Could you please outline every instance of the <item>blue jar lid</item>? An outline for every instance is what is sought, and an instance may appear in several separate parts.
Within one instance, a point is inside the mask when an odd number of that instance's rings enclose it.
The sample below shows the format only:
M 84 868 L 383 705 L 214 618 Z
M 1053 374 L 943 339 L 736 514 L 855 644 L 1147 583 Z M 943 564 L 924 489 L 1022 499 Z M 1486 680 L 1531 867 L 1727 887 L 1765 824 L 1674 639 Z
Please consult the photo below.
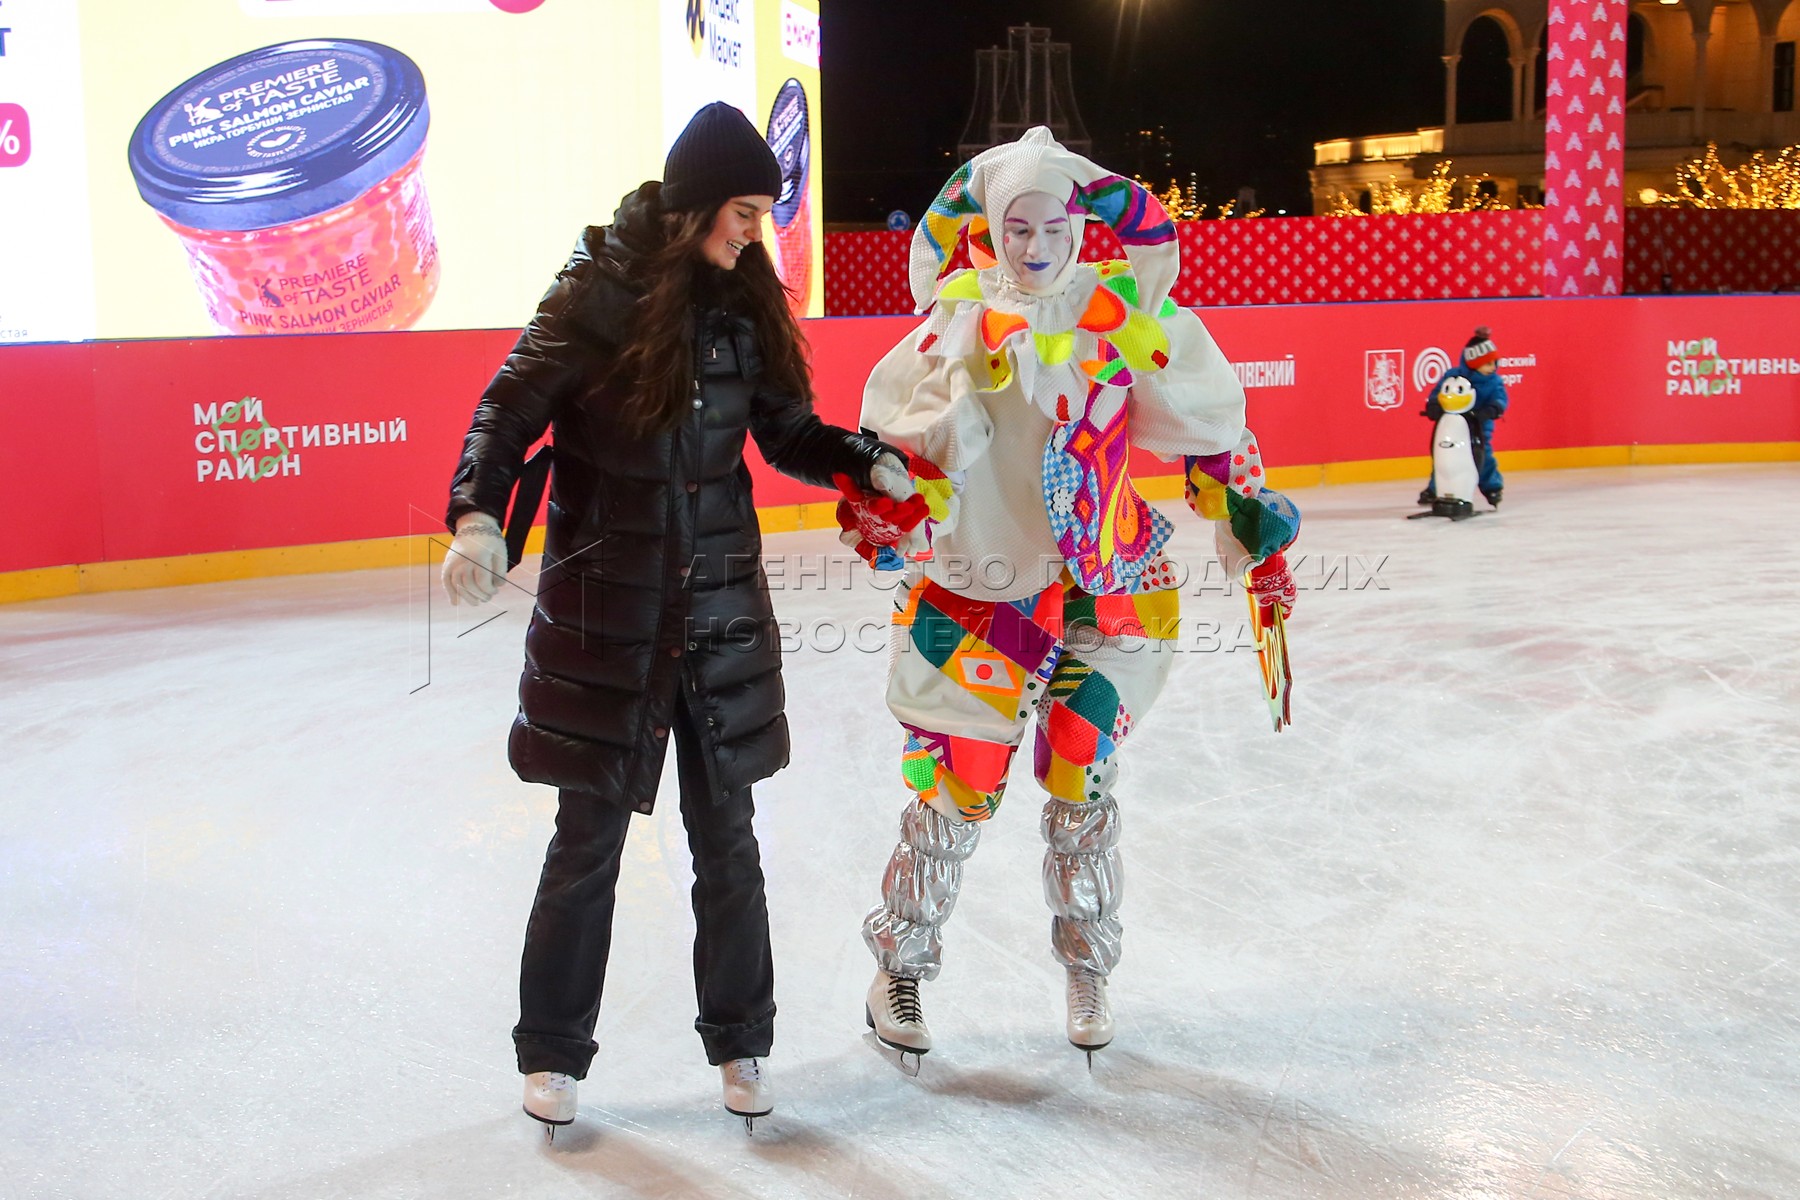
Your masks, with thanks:
M 771 108 L 765 139 L 775 154 L 782 172 L 781 195 L 775 198 L 773 217 L 779 227 L 785 228 L 792 223 L 806 195 L 810 160 L 809 109 L 804 87 L 797 79 L 789 78 L 780 89 Z
M 260 229 L 305 219 L 349 202 L 404 166 L 423 146 L 430 118 L 423 75 L 412 59 L 385 45 L 359 40 L 297 40 L 254 50 L 216 65 L 181 84 L 145 113 L 131 137 L 127 158 L 141 196 L 156 212 L 192 228 L 229 231 Z

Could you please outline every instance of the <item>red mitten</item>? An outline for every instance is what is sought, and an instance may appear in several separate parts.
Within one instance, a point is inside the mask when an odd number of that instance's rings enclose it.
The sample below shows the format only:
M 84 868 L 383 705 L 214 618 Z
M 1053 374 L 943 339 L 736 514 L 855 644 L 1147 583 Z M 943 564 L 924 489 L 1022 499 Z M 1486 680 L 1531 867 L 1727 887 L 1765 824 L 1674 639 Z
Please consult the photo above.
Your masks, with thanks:
M 926 499 L 916 493 L 901 501 L 878 492 L 866 493 L 846 475 L 840 473 L 832 476 L 844 497 L 838 503 L 835 516 L 844 532 L 843 541 L 874 566 L 882 548 L 892 548 L 927 517 L 929 509 Z
M 1260 621 L 1265 626 L 1273 625 L 1274 609 L 1278 604 L 1283 621 L 1290 616 L 1297 596 L 1297 588 L 1283 554 L 1279 552 L 1270 555 L 1249 572 L 1249 588 L 1256 599 Z

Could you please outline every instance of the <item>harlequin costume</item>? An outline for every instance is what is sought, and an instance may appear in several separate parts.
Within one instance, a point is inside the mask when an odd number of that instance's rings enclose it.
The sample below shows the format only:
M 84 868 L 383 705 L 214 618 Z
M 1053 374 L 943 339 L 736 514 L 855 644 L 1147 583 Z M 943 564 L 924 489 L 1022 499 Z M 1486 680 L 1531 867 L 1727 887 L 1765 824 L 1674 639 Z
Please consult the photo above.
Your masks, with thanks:
M 903 987 L 938 975 L 942 932 L 982 825 L 1000 806 L 1012 757 L 1034 715 L 1033 773 L 1044 790 L 1045 890 L 1052 912 L 1052 953 L 1075 976 L 1102 981 L 1120 959 L 1120 810 L 1112 792 L 1119 750 L 1154 703 L 1174 660 L 1180 580 L 1163 550 L 1173 527 L 1133 489 L 1126 466 L 1132 445 L 1185 465 L 1189 505 L 1215 523 L 1217 552 L 1234 577 L 1259 564 L 1293 596 L 1280 553 L 1296 536 L 1300 517 L 1290 501 L 1264 486 L 1259 448 L 1244 424 L 1244 394 L 1232 368 L 1196 316 L 1168 299 L 1179 268 L 1175 228 L 1160 204 L 1145 189 L 1066 150 L 1041 126 L 964 164 L 945 185 L 914 235 L 909 275 L 924 322 L 879 362 L 866 385 L 861 425 L 911 454 L 917 489 L 932 502 L 929 553 L 914 556 L 896 600 L 887 702 L 906 732 L 901 772 L 914 798 L 863 933 L 880 969 L 870 997 L 872 1025 L 883 988 Z M 1052 281 L 1025 289 L 994 248 L 1012 201 L 1034 191 L 1065 201 L 1077 249 L 1085 220 L 1104 220 L 1125 248 L 1127 260 L 1083 264 L 1073 252 Z M 965 232 L 973 268 L 943 270 Z M 919 1051 L 926 1035 L 890 1044 Z

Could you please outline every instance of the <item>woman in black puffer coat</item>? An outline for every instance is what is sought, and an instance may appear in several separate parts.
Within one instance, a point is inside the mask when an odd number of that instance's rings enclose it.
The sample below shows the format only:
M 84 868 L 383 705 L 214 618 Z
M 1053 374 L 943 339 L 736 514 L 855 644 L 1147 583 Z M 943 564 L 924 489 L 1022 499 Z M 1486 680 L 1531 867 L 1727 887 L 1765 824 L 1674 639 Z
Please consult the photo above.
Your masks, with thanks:
M 866 490 L 885 446 L 814 415 L 801 335 L 759 238 L 782 178 L 774 154 L 738 110 L 719 103 L 701 109 L 669 153 L 663 179 L 626 196 L 609 227 L 588 229 L 477 407 L 452 486 L 447 519 L 456 536 L 444 575 L 453 600 L 485 601 L 506 569 L 499 525 L 528 447 L 553 429 L 555 459 L 543 560 L 509 755 L 519 777 L 559 788 L 559 811 L 526 935 L 515 1043 L 529 1113 L 551 1126 L 568 1123 L 592 1057 L 620 856 L 631 812 L 651 812 L 669 741 L 676 746 L 681 805 L 695 864 L 697 1026 L 710 1062 L 722 1068 L 727 1108 L 747 1117 L 768 1112 L 772 1101 L 759 1061 L 771 1048 L 774 1007 L 767 913 L 749 787 L 787 764 L 789 748 L 776 626 L 760 560 L 760 536 L 743 449 L 747 432 L 777 471 L 826 487 L 840 474 Z

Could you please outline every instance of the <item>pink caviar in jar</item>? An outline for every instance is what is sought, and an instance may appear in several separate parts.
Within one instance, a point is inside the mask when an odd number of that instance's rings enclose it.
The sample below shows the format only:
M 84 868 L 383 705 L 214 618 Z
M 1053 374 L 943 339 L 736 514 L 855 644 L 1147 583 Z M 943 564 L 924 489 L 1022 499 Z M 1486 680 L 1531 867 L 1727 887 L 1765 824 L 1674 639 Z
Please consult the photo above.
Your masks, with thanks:
M 236 57 L 190 79 L 152 108 L 133 134 L 129 159 L 141 194 L 182 241 L 207 316 L 221 333 L 339 333 L 406 329 L 428 309 L 439 283 L 439 261 L 430 208 L 420 171 L 429 117 L 422 75 L 410 59 L 389 47 L 362 41 L 309 40 L 271 46 Z
M 195 230 L 163 217 L 181 239 L 215 328 L 227 333 L 279 333 L 376 331 L 409 329 L 429 307 L 438 286 L 438 260 L 429 204 L 419 173 L 420 157 L 415 156 L 405 167 L 352 202 L 288 225 L 239 232 Z

